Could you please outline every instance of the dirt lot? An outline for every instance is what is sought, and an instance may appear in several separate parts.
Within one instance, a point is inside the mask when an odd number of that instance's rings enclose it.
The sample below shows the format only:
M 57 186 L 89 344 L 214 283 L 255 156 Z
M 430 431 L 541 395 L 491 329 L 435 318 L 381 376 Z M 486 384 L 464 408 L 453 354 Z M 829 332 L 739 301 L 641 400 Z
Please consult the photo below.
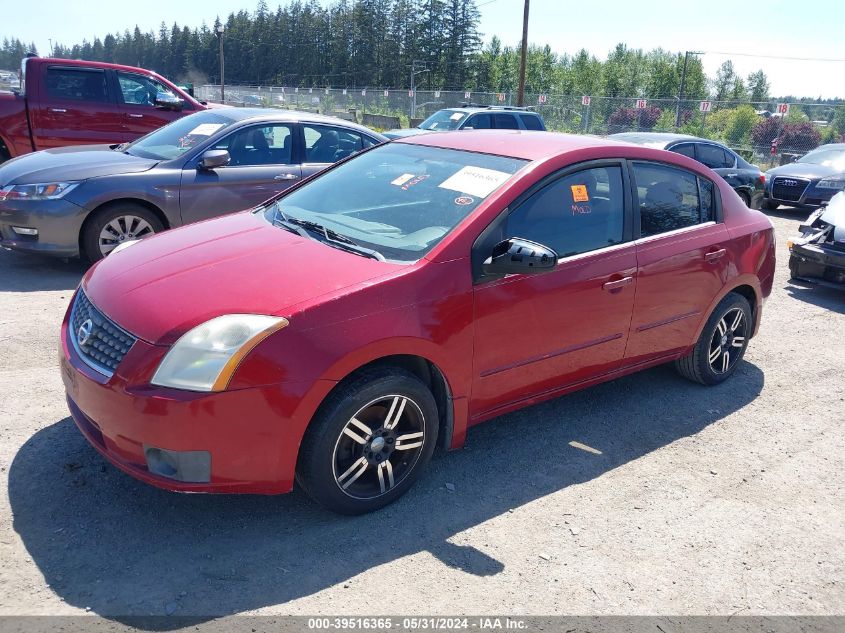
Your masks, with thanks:
M 845 605 L 845 457 L 843 360 L 845 356 L 845 292 L 788 283 L 784 242 L 805 214 L 782 212 L 773 215 L 780 247 L 778 273 L 759 333 L 737 375 L 716 389 L 685 382 L 668 368 L 654 369 L 501 418 L 470 432 L 467 449 L 436 458 L 418 486 L 398 503 L 379 513 L 349 520 L 319 510 L 299 492 L 281 497 L 179 496 L 144 486 L 106 464 L 83 440 L 68 417 L 57 362 L 58 330 L 63 313 L 83 267 L 0 251 L 0 477 L 0 614 L 69 614 L 89 611 L 106 616 L 160 614 L 208 616 L 249 612 L 265 614 L 835 614 Z M 600 455 L 571 446 L 573 440 L 598 450 Z

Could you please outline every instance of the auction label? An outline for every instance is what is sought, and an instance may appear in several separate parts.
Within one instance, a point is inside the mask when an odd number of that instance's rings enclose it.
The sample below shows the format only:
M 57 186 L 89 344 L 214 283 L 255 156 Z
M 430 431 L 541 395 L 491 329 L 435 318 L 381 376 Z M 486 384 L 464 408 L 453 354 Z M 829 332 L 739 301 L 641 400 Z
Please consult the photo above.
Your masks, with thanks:
M 442 183 L 439 187 L 478 197 L 484 198 L 509 178 L 510 174 L 494 170 L 472 166 L 465 166 Z

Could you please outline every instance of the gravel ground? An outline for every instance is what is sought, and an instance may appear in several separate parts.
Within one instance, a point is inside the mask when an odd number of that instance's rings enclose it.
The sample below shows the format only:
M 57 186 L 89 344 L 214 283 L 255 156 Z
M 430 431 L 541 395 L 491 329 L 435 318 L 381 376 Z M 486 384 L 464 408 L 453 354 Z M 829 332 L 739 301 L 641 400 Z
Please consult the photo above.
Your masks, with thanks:
M 278 497 L 184 496 L 160 491 L 135 481 L 104 462 L 77 432 L 66 410 L 57 359 L 58 327 L 83 266 L 0 251 L 0 503 L 0 615 L 97 613 L 102 615 L 351 614 L 842 614 L 845 601 L 845 513 L 842 361 L 845 357 L 845 292 L 788 282 L 784 242 L 806 214 L 786 211 L 771 215 L 779 236 L 778 273 L 761 328 L 736 376 L 715 389 L 692 385 L 663 366 L 506 416 L 470 431 L 467 449 L 437 457 L 414 490 L 390 508 L 365 517 L 343 518 L 320 510 L 300 492 Z

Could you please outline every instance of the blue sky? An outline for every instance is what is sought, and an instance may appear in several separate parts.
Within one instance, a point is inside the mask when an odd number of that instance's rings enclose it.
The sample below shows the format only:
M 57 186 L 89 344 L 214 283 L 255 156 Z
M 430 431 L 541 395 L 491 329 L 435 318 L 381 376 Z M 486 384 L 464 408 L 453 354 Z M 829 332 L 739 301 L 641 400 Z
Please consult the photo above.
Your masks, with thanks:
M 756 0 L 752 2 L 709 0 L 695 3 L 672 0 L 652 0 L 645 2 L 610 0 L 575 2 L 560 0 L 532 0 L 529 24 L 529 42 L 549 45 L 558 53 L 573 53 L 583 47 L 602 59 L 618 41 L 635 48 L 708 51 L 701 57 L 710 76 L 728 56 L 742 76 L 761 68 L 769 75 L 773 94 L 794 94 L 800 96 L 845 97 L 845 62 L 801 61 L 760 57 L 773 56 L 845 60 L 845 11 L 840 0 L 818 0 L 805 4 L 791 0 Z M 206 0 L 200 1 L 146 0 L 142 3 L 53 0 L 36 0 L 35 6 L 20 2 L 6 4 L 0 24 L 0 37 L 18 37 L 26 42 L 34 41 L 43 55 L 49 51 L 48 38 L 68 44 L 138 26 L 145 30 L 157 30 L 161 21 L 197 26 L 241 8 L 254 10 L 258 0 Z M 523 0 L 477 0 L 482 17 L 481 28 L 486 41 L 495 33 L 507 44 L 517 45 L 520 41 Z M 269 5 L 274 8 L 279 2 L 268 0 Z

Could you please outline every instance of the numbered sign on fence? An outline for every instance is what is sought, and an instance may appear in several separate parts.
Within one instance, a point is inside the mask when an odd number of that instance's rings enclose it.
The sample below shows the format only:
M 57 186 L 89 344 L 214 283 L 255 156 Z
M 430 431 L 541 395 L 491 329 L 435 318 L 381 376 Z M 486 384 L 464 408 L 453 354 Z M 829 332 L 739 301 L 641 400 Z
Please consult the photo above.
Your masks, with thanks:
M 647 100 L 643 99 L 638 99 L 636 102 L 636 108 L 639 109 L 645 109 L 647 106 Z
M 545 104 L 547 101 L 547 95 L 541 94 L 539 95 L 538 96 L 538 104 Z
M 389 95 L 389 90 L 384 90 L 383 92 L 383 96 L 386 97 L 390 96 Z
M 464 98 L 466 99 L 470 99 L 471 97 L 471 92 L 467 91 L 465 92 L 464 93 Z
M 441 93 L 440 91 L 435 91 L 434 94 L 434 98 L 439 100 Z
M 582 106 L 590 106 L 591 102 L 591 97 L 586 95 L 584 95 L 581 100 Z
M 366 96 L 366 89 L 362 89 L 361 92 L 361 96 Z
M 309 94 L 312 94 L 313 92 L 313 88 L 309 88 Z
M 408 93 L 408 97 L 412 97 L 414 96 L 414 92 L 413 90 L 409 90 Z
M 325 94 L 329 96 L 330 90 L 329 88 L 325 88 Z
M 711 109 L 712 103 L 709 101 L 701 101 L 699 105 L 699 108 L 700 112 L 705 113 L 709 112 Z
M 500 102 L 504 102 L 506 97 L 505 93 L 498 93 L 497 96 L 498 101 Z
M 784 116 L 789 114 L 790 104 L 786 103 L 781 103 L 777 104 L 777 113 L 784 115 Z
M 345 87 L 342 91 L 342 95 L 347 95 L 347 90 Z

